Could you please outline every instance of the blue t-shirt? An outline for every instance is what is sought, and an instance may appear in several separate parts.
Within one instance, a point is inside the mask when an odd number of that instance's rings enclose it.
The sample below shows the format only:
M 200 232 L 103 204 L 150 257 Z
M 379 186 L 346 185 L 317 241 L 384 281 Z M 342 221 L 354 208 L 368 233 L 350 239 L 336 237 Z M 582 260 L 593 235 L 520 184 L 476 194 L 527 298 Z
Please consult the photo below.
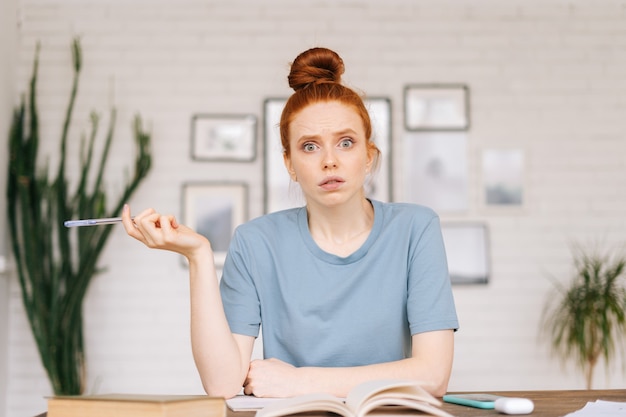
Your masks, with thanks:
M 228 322 L 233 333 L 257 337 L 262 324 L 264 357 L 277 358 L 295 366 L 321 366 L 326 367 L 355 366 L 399 360 L 411 356 L 411 335 L 440 329 L 458 329 L 458 324 L 448 272 L 445 251 L 438 216 L 428 208 L 411 204 L 372 202 L 374 209 L 374 223 L 368 238 L 357 251 L 344 258 L 323 251 L 314 241 L 309 231 L 306 208 L 290 209 L 265 215 L 240 226 L 235 231 L 224 266 L 220 289 Z

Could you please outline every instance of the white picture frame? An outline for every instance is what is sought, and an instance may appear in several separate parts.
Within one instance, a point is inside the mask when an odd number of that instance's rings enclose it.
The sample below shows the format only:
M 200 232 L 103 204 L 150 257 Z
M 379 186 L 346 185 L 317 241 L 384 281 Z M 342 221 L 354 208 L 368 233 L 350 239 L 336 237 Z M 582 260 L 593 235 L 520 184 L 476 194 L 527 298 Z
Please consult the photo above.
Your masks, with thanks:
M 488 284 L 490 275 L 490 250 L 489 231 L 486 224 L 478 222 L 442 222 L 441 227 L 448 263 L 448 268 L 451 282 L 453 285 L 464 284 Z
M 233 232 L 237 226 L 248 220 L 248 184 L 242 183 L 197 182 L 183 184 L 182 203 L 183 208 L 182 223 L 209 239 L 214 255 L 215 263 L 218 268 L 223 265 Z
M 404 114 L 405 130 L 410 131 L 463 131 L 468 130 L 470 125 L 469 96 L 469 86 L 462 84 L 411 84 L 404 87 Z
M 232 114 L 221 115 L 215 114 L 197 114 L 192 117 L 191 138 L 191 156 L 194 161 L 215 161 L 250 162 L 256 159 L 256 143 L 257 119 L 255 115 L 249 114 L 236 115 Z
M 485 207 L 492 208 L 522 208 L 525 204 L 525 152 L 521 149 L 483 149 L 481 157 L 483 203 Z
M 462 213 L 469 211 L 469 174 L 467 150 L 467 134 L 463 132 L 421 132 L 405 134 L 403 143 L 404 201 L 427 206 L 440 213 Z

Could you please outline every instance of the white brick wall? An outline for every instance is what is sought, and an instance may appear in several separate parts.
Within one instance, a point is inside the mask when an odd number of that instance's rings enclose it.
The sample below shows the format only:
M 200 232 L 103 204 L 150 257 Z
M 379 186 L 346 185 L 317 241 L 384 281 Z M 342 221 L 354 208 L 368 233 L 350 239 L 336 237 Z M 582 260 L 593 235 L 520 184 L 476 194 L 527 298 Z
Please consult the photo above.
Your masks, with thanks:
M 490 226 L 492 275 L 490 285 L 454 288 L 462 329 L 456 334 L 456 357 L 450 390 L 583 388 L 583 379 L 572 367 L 562 368 L 538 338 L 540 313 L 551 286 L 548 275 L 564 279 L 570 270 L 569 243 L 573 240 L 623 245 L 626 234 L 626 31 L 626 0 L 496 1 L 357 1 L 225 1 L 19 0 L 17 84 L 21 94 L 30 75 L 34 44 L 42 41 L 39 99 L 44 139 L 42 152 L 55 151 L 69 88 L 71 37 L 80 33 L 84 50 L 84 68 L 73 127 L 73 138 L 77 140 L 93 107 L 105 114 L 113 99 L 119 114 L 109 183 L 120 188 L 123 168 L 130 162 L 130 120 L 139 111 L 153 129 L 154 170 L 130 203 L 135 210 L 149 206 L 179 215 L 181 184 L 194 180 L 243 180 L 250 184 L 250 216 L 262 215 L 262 161 L 241 165 L 189 161 L 190 120 L 194 113 L 252 113 L 258 115 L 261 135 L 263 99 L 290 94 L 286 84 L 287 64 L 303 49 L 320 44 L 334 48 L 343 56 L 347 66 L 346 81 L 373 96 L 387 96 L 392 100 L 394 145 L 394 196 L 402 201 L 403 167 L 403 87 L 408 83 L 463 82 L 471 87 L 472 127 L 468 134 L 470 202 L 467 214 L 441 214 L 444 220 L 483 220 Z M 115 231 L 100 263 L 109 269 L 93 281 L 85 305 L 88 390 L 92 392 L 196 393 L 202 391 L 192 360 L 189 343 L 187 272 L 176 255 L 146 250 L 119 231 Z M 20 302 L 16 280 L 11 281 L 6 417 L 33 415 L 45 409 L 44 396 L 50 393 L 30 336 Z M 524 208 L 514 211 L 486 209 L 481 202 L 480 156 L 483 149 L 516 147 L 525 151 L 527 171 Z M 600 368 L 595 387 L 625 387 L 626 380 L 618 363 L 609 375 Z
M 16 32 L 16 20 L 17 0 L 8 0 L 0 2 L 0 56 L 2 56 L 2 62 L 0 66 L 0 137 L 5 138 L 9 128 L 12 115 L 16 65 L 15 64 L 15 56 L 17 45 Z M 5 194 L 7 155 L 5 141 L 1 139 L 3 150 L 0 154 L 0 200 L 0 415 L 4 415 L 7 408 L 6 396 L 8 376 L 7 369 L 8 353 L 9 281 L 7 271 L 7 260 L 8 246 L 6 226 L 5 203 L 6 199 Z

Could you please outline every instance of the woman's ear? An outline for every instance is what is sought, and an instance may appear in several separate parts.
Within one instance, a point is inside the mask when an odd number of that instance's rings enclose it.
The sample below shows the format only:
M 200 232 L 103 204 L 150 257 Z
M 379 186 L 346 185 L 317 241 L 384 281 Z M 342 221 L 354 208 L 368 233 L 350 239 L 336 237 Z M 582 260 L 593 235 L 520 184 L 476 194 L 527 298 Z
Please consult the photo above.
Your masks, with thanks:
M 365 170 L 366 174 L 370 174 L 372 170 L 373 165 L 374 166 L 378 156 L 378 149 L 374 147 L 369 147 L 368 145 L 368 148 L 366 166 Z
M 285 166 L 292 181 L 297 182 L 297 177 L 290 158 L 285 151 L 283 154 L 283 158 Z

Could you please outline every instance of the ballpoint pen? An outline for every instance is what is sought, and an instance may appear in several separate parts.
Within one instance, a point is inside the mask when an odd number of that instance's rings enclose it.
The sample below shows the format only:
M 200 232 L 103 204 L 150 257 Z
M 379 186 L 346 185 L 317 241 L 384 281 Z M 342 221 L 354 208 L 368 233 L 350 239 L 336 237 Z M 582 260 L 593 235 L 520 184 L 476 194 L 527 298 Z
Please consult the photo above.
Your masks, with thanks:
M 108 218 L 88 219 L 72 220 L 68 220 L 64 222 L 64 226 L 69 228 L 70 227 L 89 226 L 104 225 L 108 225 L 122 222 L 122 217 L 115 217 L 113 218 Z

